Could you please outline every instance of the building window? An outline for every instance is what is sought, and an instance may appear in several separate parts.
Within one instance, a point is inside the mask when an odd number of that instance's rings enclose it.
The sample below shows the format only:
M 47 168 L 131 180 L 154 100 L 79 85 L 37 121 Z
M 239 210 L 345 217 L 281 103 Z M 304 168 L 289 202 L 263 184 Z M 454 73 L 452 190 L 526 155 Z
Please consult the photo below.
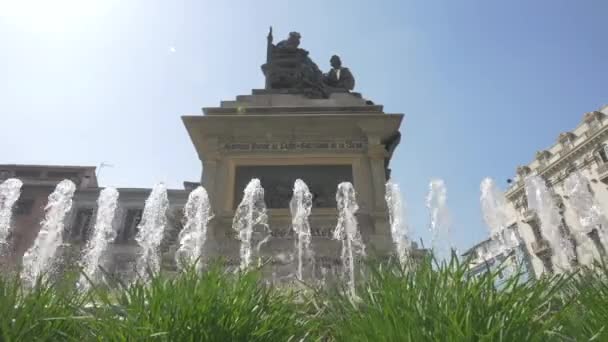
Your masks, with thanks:
M 600 224 L 597 228 L 592 229 L 592 231 L 588 233 L 588 235 L 591 239 L 594 245 L 602 258 L 606 258 L 607 254 L 606 248 L 602 243 L 599 234 L 598 229 L 602 229 Z
M 595 192 L 592 187 L 590 183 L 587 183 L 587 188 L 589 193 L 595 198 Z
M 141 222 L 143 211 L 142 209 L 129 209 L 126 214 L 123 226 L 121 228 L 118 233 L 117 237 L 115 241 L 118 243 L 125 243 L 131 241 L 133 241 L 137 233 L 137 229 L 140 222 Z
M 0 180 L 4 180 L 10 178 L 11 174 L 11 171 L 9 170 L 0 170 Z
M 34 199 L 19 199 L 15 205 L 13 212 L 15 215 L 22 216 L 30 215 L 32 211 L 34 203 Z
M 554 273 L 553 262 L 552 264 L 551 256 L 549 255 L 544 255 L 546 256 L 539 257 L 541 261 L 543 264 L 544 269 L 549 273 Z
M 563 238 L 569 241 L 571 245 L 574 257 L 574 260 L 572 260 L 573 265 L 577 265 L 579 262 L 578 254 L 577 251 L 578 243 L 575 238 L 570 227 L 569 226 L 566 221 L 563 212 L 561 214 L 561 224 L 559 228 L 561 234 Z
M 509 226 L 502 230 L 501 235 L 502 239 L 508 243 L 508 244 L 513 246 L 518 245 L 520 244 L 520 240 L 518 234 L 517 228 L 517 224 L 516 223 Z
M 497 272 L 498 281 L 501 281 L 505 279 L 505 272 L 502 272 L 506 270 L 503 267 L 504 260 L 499 260 L 497 267 L 498 267 L 498 274 Z
M 85 242 L 89 239 L 92 228 L 93 220 L 93 208 L 82 208 L 77 210 L 76 217 L 70 233 L 70 241 L 77 242 Z
M 182 230 L 186 220 L 185 215 L 184 208 L 175 208 L 168 211 L 167 215 L 168 231 L 174 233 L 178 233 Z
M 529 224 L 532 229 L 536 241 L 540 242 L 543 238 L 541 231 L 539 222 L 535 219 L 531 221 L 530 220 Z
M 523 212 L 526 212 L 529 208 L 528 209 L 528 204 L 527 197 L 524 195 L 515 200 L 515 207 L 519 209 Z
M 597 151 L 598 154 L 602 163 L 607 163 L 608 161 L 608 145 L 604 144 L 602 144 L 600 148 Z

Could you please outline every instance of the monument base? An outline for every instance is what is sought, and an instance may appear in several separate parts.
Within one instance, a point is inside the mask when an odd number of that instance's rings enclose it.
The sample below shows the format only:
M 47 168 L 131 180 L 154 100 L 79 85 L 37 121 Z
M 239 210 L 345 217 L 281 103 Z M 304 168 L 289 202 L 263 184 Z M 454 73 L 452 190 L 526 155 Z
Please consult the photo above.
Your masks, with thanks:
M 209 192 L 215 217 L 210 228 L 211 235 L 207 244 L 210 257 L 223 257 L 236 266 L 239 262 L 239 243 L 232 228 L 235 209 L 241 201 L 244 188 L 252 178 L 259 178 L 265 190 L 265 198 L 272 237 L 260 252 L 262 258 L 268 260 L 270 273 L 279 278 L 293 273 L 296 261 L 294 236 L 289 205 L 295 179 L 303 179 L 313 195 L 313 205 L 310 220 L 314 261 L 309 272 L 316 277 L 337 272 L 342 268 L 340 257 L 341 243 L 331 238 L 337 223 L 336 192 L 339 183 L 347 181 L 355 186 L 359 209 L 356 215 L 363 240 L 370 254 L 385 255 L 393 251 L 384 195 L 391 155 L 397 143 L 402 114 L 384 114 L 382 106 L 372 104 L 358 95 L 345 92 L 332 94 L 328 99 L 311 99 L 301 94 L 278 94 L 255 91 L 253 95 L 237 96 L 235 101 L 223 101 L 220 107 L 203 109 L 205 116 L 185 116 L 183 119 L 203 165 L 202 184 Z

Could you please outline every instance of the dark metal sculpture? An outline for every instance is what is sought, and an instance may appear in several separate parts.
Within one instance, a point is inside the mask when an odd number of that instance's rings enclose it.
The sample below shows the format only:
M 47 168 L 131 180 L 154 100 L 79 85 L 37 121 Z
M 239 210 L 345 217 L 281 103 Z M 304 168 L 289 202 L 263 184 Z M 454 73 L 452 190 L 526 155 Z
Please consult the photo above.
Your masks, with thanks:
M 298 32 L 290 32 L 289 35 L 288 39 L 279 42 L 276 46 L 278 48 L 283 49 L 287 48 L 288 49 L 296 49 L 299 47 L 301 36 Z
M 282 93 L 290 93 L 303 94 L 312 98 L 327 98 L 333 92 L 347 92 L 354 88 L 354 78 L 348 69 L 342 67 L 339 57 L 333 56 L 331 60 L 333 69 L 325 76 L 315 63 L 309 58 L 309 51 L 299 48 L 301 36 L 298 32 L 291 32 L 288 38 L 274 45 L 273 40 L 272 29 L 271 27 L 267 39 L 267 62 L 261 67 L 266 79 L 266 90 Z
M 348 68 L 342 67 L 342 63 L 340 57 L 336 55 L 331 57 L 330 62 L 332 69 L 328 73 L 324 75 L 324 82 L 327 86 L 331 87 L 350 91 L 354 89 L 355 80 L 352 74 Z

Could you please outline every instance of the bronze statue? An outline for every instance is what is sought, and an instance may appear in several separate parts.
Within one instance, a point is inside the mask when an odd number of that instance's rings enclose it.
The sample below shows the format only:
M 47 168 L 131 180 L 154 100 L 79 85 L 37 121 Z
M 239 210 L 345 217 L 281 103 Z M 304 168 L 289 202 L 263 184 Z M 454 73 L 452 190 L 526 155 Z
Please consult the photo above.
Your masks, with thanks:
M 276 46 L 278 48 L 285 48 L 296 49 L 299 47 L 301 36 L 298 32 L 290 32 L 289 35 L 288 39 L 280 41 Z
M 345 89 L 350 91 L 354 89 L 355 80 L 352 74 L 348 68 L 342 67 L 342 63 L 340 57 L 336 55 L 333 55 L 330 60 L 332 68 L 328 73 L 324 75 L 324 83 L 330 87 L 335 88 Z
M 268 36 L 267 57 L 267 63 L 261 66 L 266 78 L 266 89 L 272 90 L 273 89 L 295 93 L 302 93 L 311 97 L 326 97 L 329 95 L 324 92 L 323 74 L 315 63 L 308 56 L 308 51 L 299 47 L 301 36 L 298 32 L 291 32 L 288 38 L 274 45 L 272 42 L 272 28 Z
M 270 91 L 276 90 L 282 93 L 298 93 L 313 98 L 328 98 L 332 92 L 348 92 L 354 88 L 354 78 L 349 69 L 341 66 L 341 62 L 339 56 L 333 56 L 330 61 L 333 68 L 328 74 L 324 75 L 310 57 L 308 51 L 299 47 L 301 36 L 298 32 L 290 32 L 289 37 L 274 45 L 273 42 L 272 29 L 271 27 L 267 39 L 267 61 L 262 67 L 266 79 L 266 89 Z

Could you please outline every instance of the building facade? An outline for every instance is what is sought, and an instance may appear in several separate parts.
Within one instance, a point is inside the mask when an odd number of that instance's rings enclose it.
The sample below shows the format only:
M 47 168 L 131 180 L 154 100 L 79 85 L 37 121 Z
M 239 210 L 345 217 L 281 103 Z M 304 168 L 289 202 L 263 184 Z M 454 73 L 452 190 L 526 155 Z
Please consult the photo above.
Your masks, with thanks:
M 97 199 L 102 188 L 97 184 L 96 167 L 88 166 L 15 165 L 0 165 L 0 183 L 9 178 L 19 178 L 23 183 L 21 194 L 13 210 L 12 227 L 9 239 L 10 252 L 3 256 L 3 261 L 18 266 L 24 253 L 33 243 L 40 229 L 40 223 L 44 220 L 45 208 L 49 196 L 60 181 L 68 179 L 74 182 L 77 187 L 73 200 L 72 208 L 66 219 L 63 239 L 70 248 L 61 250 L 65 265 L 78 260 L 81 251 L 88 240 L 94 224 L 97 207 Z M 131 270 L 137 254 L 137 247 L 134 239 L 146 199 L 152 189 L 138 188 L 117 188 L 120 194 L 117 212 L 113 222 L 118 235 L 110 248 L 102 265 L 110 271 L 127 274 Z M 181 228 L 182 210 L 189 192 L 195 184 L 185 183 L 185 188 L 168 190 L 170 208 L 168 214 L 168 224 L 164 252 L 168 255 L 164 259 L 168 264 L 166 268 L 173 268 L 171 254 L 177 234 Z
M 508 210 L 512 226 L 517 230 L 522 244 L 526 249 L 533 274 L 537 277 L 545 273 L 562 272 L 553 265 L 552 257 L 554 252 L 543 232 L 538 214 L 529 207 L 524 184 L 526 177 L 534 175 L 542 177 L 548 188 L 558 209 L 561 221 L 559 228 L 561 237 L 571 242 L 574 256 L 572 266 L 591 264 L 595 260 L 605 258 L 608 247 L 598 237 L 599 230 L 608 228 L 601 224 L 590 232 L 583 234 L 580 220 L 573 208 L 573 199 L 568 197 L 564 187 L 564 181 L 576 171 L 589 180 L 589 190 L 604 216 L 608 213 L 608 105 L 598 110 L 584 114 L 579 125 L 571 131 L 560 133 L 554 144 L 546 149 L 537 152 L 533 161 L 517 168 L 515 176 L 505 194 L 508 201 Z M 601 222 L 608 222 L 603 216 Z
M 89 188 L 98 188 L 95 167 L 81 166 L 55 166 L 33 165 L 0 165 L 0 183 L 9 178 L 19 178 L 23 183 L 21 195 L 15 205 L 13 213 L 12 234 L 9 238 L 11 249 L 10 258 L 20 257 L 31 245 L 38 233 L 40 223 L 44 217 L 44 211 L 49 195 L 60 181 L 64 179 L 70 179 L 75 183 L 78 191 Z
M 535 279 L 535 273 L 532 264 L 532 258 L 519 232 L 518 225 L 515 222 L 502 232 L 502 239 L 516 242 L 508 248 L 503 248 L 497 239 L 486 239 L 467 250 L 462 256 L 471 262 L 470 267 L 470 272 L 474 277 L 489 272 L 498 272 L 495 281 L 495 286 L 500 289 L 508 279 L 516 273 L 519 273 L 519 280 L 524 282 L 530 280 Z

